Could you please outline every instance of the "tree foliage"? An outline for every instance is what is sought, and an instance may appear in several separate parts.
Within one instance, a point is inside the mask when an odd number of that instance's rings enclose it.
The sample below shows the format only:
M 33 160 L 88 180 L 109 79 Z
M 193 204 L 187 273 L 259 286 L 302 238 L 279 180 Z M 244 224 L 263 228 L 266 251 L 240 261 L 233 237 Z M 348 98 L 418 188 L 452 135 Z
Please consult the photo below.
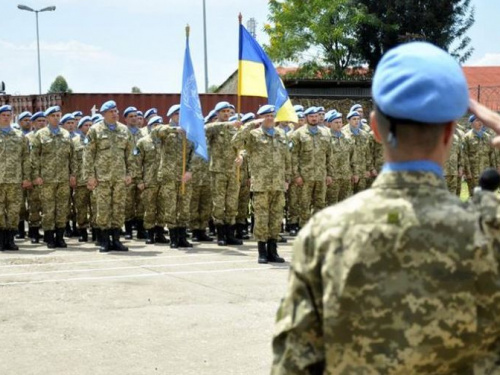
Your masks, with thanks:
M 131 93 L 142 93 L 141 89 L 139 87 L 135 86 L 133 86 L 131 90 Z
M 357 62 L 355 32 L 362 15 L 359 10 L 351 6 L 352 0 L 311 0 L 307 1 L 299 0 L 269 0 L 269 23 L 264 28 L 270 38 L 269 44 L 266 49 L 271 59 L 281 63 L 286 62 L 297 62 L 303 65 L 303 72 L 309 75 L 314 74 L 319 66 L 330 77 L 343 78 L 345 68 Z
M 72 93 L 72 90 L 70 89 L 66 80 L 62 75 L 60 75 L 55 78 L 48 91 L 48 93 Z

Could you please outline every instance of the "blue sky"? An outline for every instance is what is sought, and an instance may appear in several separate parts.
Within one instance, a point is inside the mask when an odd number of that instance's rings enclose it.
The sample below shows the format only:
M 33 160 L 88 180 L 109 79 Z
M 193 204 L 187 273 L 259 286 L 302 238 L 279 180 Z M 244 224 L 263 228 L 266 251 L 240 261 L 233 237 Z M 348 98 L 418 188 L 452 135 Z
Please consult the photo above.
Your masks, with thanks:
M 57 11 L 40 13 L 40 30 L 42 74 L 42 91 L 46 91 L 56 76 L 60 74 L 64 76 L 74 92 L 130 92 L 132 86 L 138 86 L 144 92 L 180 92 L 185 38 L 185 27 L 188 22 L 191 27 L 191 52 L 200 91 L 204 91 L 202 0 L 7 0 L 2 3 L 2 25 L 0 33 L 0 80 L 6 81 L 8 94 L 29 94 L 38 92 L 36 52 L 35 14 L 16 9 L 19 3 L 38 9 L 55 4 Z M 237 68 L 238 28 L 237 14 L 241 11 L 244 17 L 244 24 L 251 16 L 257 20 L 257 37 L 262 44 L 268 40 L 261 30 L 267 19 L 267 0 L 206 0 L 207 10 L 209 73 L 209 84 L 220 84 Z M 473 0 L 476 10 L 476 22 L 469 32 L 475 51 L 467 65 L 500 65 L 500 43 L 496 32 L 500 7 L 500 2 L 491 0 Z

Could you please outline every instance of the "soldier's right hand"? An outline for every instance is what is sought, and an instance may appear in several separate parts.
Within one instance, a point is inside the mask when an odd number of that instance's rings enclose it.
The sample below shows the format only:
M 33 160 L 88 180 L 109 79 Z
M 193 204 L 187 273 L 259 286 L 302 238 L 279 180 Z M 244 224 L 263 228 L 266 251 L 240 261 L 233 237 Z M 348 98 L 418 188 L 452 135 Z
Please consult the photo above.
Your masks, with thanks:
M 354 183 L 358 183 L 359 181 L 359 176 L 355 175 L 353 176 L 352 177 L 352 182 Z
M 43 185 L 43 179 L 40 177 L 39 177 L 35 179 L 33 183 L 36 185 L 40 186 Z
M 97 180 L 94 178 L 89 178 L 87 184 L 87 188 L 92 191 L 93 190 L 96 188 L 97 184 Z
M 32 188 L 32 184 L 31 181 L 28 180 L 24 180 L 22 183 L 22 188 L 25 189 L 30 189 Z
M 238 129 L 244 124 L 240 121 L 235 121 L 233 124 L 234 127 Z
M 297 177 L 295 180 L 296 185 L 300 187 L 301 186 L 303 185 L 303 179 L 301 177 Z
M 485 126 L 493 130 L 497 135 L 492 142 L 495 147 L 500 148 L 500 115 L 474 100 L 475 99 L 470 99 L 469 104 L 469 109 L 478 119 L 482 121 Z

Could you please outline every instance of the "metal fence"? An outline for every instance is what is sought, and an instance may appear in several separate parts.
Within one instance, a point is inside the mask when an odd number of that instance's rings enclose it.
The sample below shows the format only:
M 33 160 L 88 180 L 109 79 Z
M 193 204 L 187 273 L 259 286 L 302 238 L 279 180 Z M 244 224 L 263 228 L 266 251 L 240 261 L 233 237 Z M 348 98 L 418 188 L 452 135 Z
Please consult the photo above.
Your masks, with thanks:
M 470 96 L 489 108 L 496 111 L 500 111 L 500 86 L 483 86 L 479 85 L 475 87 L 469 87 Z

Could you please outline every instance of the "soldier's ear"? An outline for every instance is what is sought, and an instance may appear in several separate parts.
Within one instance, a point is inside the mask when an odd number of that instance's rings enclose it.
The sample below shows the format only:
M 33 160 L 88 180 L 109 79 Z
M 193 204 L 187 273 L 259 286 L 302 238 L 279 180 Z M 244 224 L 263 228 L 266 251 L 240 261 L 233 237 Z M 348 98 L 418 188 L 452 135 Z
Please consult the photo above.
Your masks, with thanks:
M 450 122 L 445 124 L 443 138 L 444 145 L 448 146 L 447 145 L 452 142 L 454 133 L 455 132 L 456 122 Z
M 374 133 L 375 140 L 379 143 L 382 143 L 382 139 L 379 130 L 378 125 L 375 114 L 375 110 L 370 113 L 370 125 Z

